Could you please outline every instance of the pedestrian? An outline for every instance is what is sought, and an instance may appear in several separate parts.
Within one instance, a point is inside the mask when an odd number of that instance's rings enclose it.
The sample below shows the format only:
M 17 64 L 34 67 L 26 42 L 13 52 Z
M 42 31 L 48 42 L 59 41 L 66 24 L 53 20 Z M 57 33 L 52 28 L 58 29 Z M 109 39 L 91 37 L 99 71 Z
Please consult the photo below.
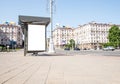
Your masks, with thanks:
M 9 45 L 6 46 L 7 48 L 8 53 L 10 50 L 9 49 Z
M 15 43 L 14 48 L 15 52 L 16 50 L 17 45 Z

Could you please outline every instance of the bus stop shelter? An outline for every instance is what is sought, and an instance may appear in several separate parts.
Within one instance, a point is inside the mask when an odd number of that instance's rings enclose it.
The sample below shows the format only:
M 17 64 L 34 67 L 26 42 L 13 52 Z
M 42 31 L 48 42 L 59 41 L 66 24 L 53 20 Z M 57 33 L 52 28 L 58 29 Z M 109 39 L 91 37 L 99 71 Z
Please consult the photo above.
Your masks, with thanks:
M 47 50 L 47 27 L 50 22 L 50 18 L 48 17 L 42 17 L 28 16 L 24 16 L 20 15 L 19 18 L 19 23 L 21 26 L 24 36 L 24 55 L 25 57 L 27 53 L 34 53 L 43 52 Z

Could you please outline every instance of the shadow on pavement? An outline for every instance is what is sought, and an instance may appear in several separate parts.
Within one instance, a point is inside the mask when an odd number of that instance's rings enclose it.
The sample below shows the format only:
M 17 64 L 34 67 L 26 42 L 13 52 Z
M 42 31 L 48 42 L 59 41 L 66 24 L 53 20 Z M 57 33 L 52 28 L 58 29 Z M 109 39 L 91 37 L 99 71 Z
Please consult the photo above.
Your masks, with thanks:
M 29 56 L 72 56 L 68 54 L 55 53 L 39 53 L 37 54 L 32 54 Z

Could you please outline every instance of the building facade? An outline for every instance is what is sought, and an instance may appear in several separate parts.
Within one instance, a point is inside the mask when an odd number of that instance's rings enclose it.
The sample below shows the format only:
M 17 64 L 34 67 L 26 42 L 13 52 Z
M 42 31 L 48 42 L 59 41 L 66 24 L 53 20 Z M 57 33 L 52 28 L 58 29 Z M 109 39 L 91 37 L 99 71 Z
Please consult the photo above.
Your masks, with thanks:
M 107 39 L 109 31 L 109 30 L 114 24 L 108 23 L 110 24 L 102 23 L 91 22 L 83 25 L 80 25 L 76 28 L 56 28 L 53 33 L 54 33 L 54 42 L 55 46 L 58 45 L 58 46 L 61 45 L 66 44 L 68 43 L 70 39 L 74 39 L 75 41 L 76 47 L 79 47 L 81 49 L 100 49 L 102 48 L 102 44 L 105 43 L 109 42 L 109 40 Z M 116 25 L 119 26 L 120 28 L 120 25 Z
M 0 24 L 0 45 L 11 45 L 12 43 L 18 45 L 16 46 L 21 46 L 23 42 L 23 35 L 22 30 L 20 26 L 15 24 L 16 23 L 3 23 L 5 24 Z
M 73 31 L 74 29 L 73 28 L 63 27 L 57 27 L 53 32 L 53 39 L 55 47 L 56 48 L 62 47 L 66 44 L 70 42 L 68 41 L 71 39 L 73 39 Z
M 91 22 L 87 24 L 84 24 L 84 25 L 77 27 L 79 28 L 74 29 L 74 35 L 75 33 L 74 38 L 79 38 L 74 40 L 79 42 L 78 46 L 79 44 L 79 48 L 84 49 L 101 49 L 102 48 L 102 44 L 105 43 L 109 42 L 109 40 L 107 38 L 109 33 L 109 29 L 114 25 L 116 24 L 114 24 L 108 23 L 110 24 L 102 23 Z M 119 26 L 118 24 L 117 26 Z

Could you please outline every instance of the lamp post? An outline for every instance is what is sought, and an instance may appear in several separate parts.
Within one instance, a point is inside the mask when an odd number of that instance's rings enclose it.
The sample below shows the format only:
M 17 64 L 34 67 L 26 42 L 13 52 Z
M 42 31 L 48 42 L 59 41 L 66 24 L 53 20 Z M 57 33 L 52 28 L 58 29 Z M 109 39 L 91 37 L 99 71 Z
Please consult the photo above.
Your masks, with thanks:
M 12 26 L 12 51 L 13 49 L 13 24 Z
M 49 51 L 47 52 L 52 53 L 54 53 L 55 52 L 53 39 L 53 0 L 50 0 L 50 19 L 51 25 L 50 23 L 51 33 L 49 45 Z
M 96 38 L 97 40 L 96 44 L 97 46 L 97 50 L 101 49 L 99 47 L 99 40 L 98 33 Z

